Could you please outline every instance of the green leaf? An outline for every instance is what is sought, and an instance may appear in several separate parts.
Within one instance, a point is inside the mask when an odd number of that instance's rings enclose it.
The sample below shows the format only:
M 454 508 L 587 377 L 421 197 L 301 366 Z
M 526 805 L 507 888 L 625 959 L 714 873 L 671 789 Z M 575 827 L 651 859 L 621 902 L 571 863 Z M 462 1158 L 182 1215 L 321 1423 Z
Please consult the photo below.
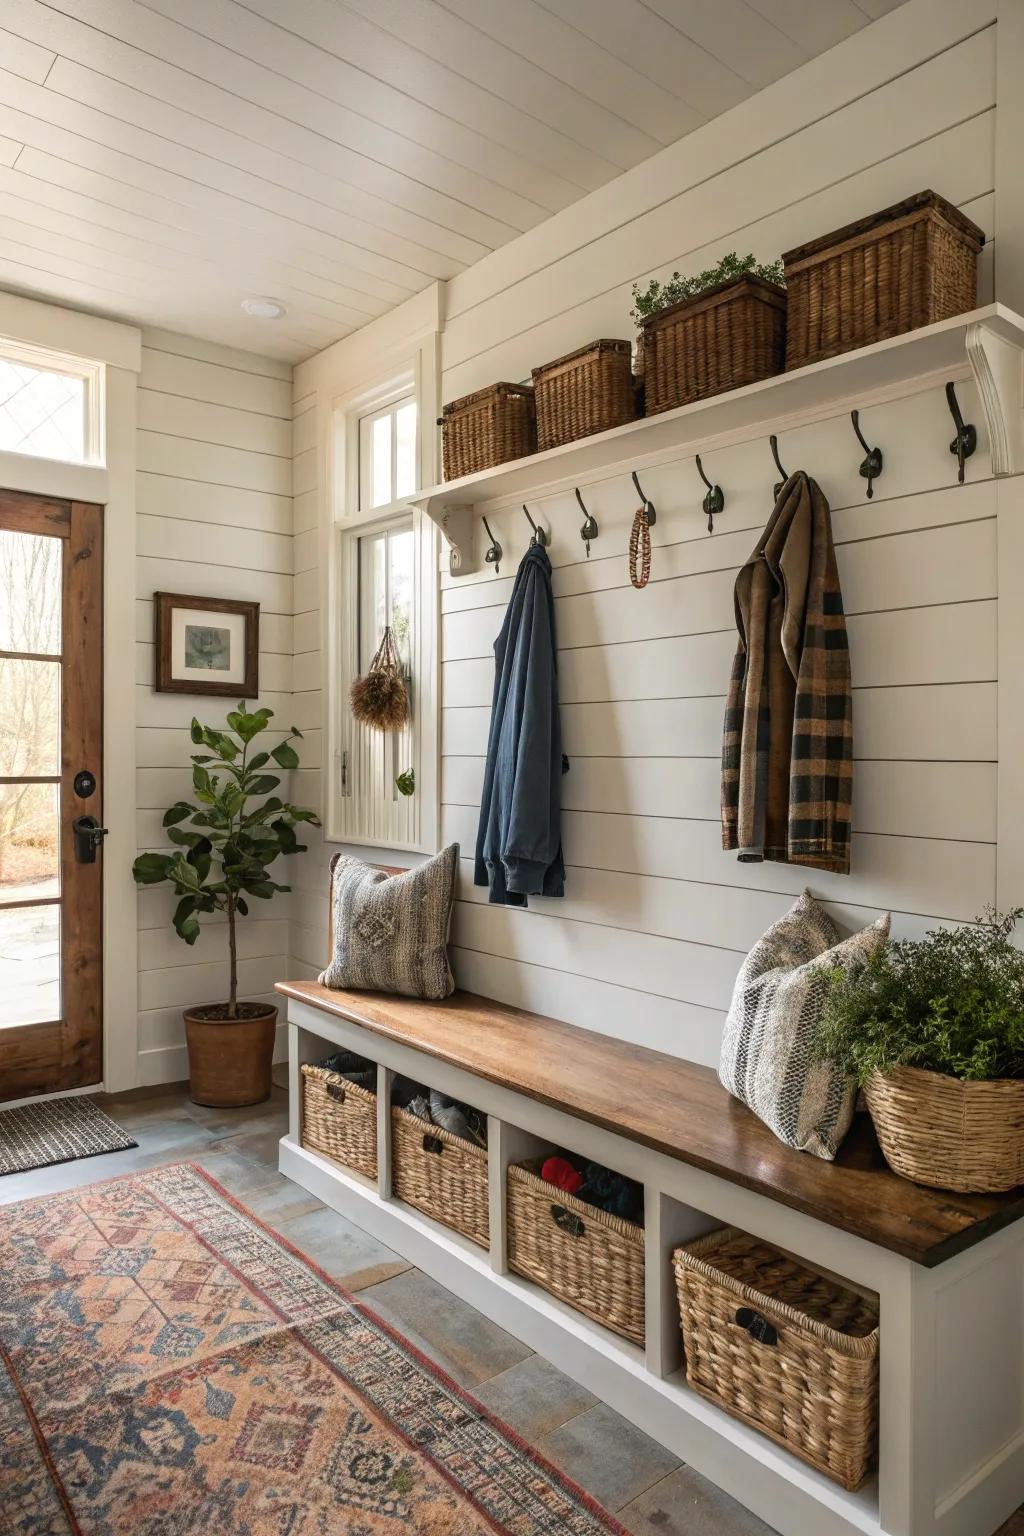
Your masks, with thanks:
M 198 920 L 195 915 L 196 901 L 192 896 L 186 896 L 178 903 L 172 919 L 173 925 L 180 938 L 190 945 L 194 944 L 200 933 Z
M 284 770 L 289 770 L 297 768 L 300 760 L 296 751 L 286 740 L 273 748 L 271 754 L 276 763 Z
M 409 769 L 397 776 L 394 781 L 397 789 L 400 794 L 407 797 L 412 795 L 415 790 L 415 774 L 413 769 Z
M 170 827 L 167 834 L 170 841 L 180 846 L 191 848 L 200 842 L 205 840 L 201 833 L 194 832 L 178 827 Z
M 153 884 L 161 882 L 169 877 L 169 871 L 175 856 L 156 853 L 143 853 L 136 858 L 133 864 L 133 877 L 138 884 Z
M 200 723 L 196 717 L 192 717 L 190 729 L 191 739 L 193 743 L 200 744 L 205 743 L 206 739 L 205 729 Z
M 290 728 L 290 734 L 294 737 L 301 739 L 303 739 L 303 733 L 296 727 L 293 724 Z
M 240 915 L 247 916 L 249 909 L 243 897 L 238 897 L 236 904 L 236 909 Z
M 259 775 L 247 786 L 247 793 L 252 796 L 268 794 L 280 786 L 280 779 L 271 775 Z
M 246 744 L 262 731 L 273 716 L 273 711 L 263 708 L 250 712 L 246 708 L 244 702 L 239 704 L 238 710 L 230 713 L 227 718 L 229 725 Z
M 247 764 L 247 768 L 251 772 L 263 767 L 270 759 L 270 754 L 267 752 L 260 752 L 253 757 Z
M 179 801 L 164 813 L 162 825 L 166 828 L 174 826 L 196 812 L 196 807 L 184 801 Z

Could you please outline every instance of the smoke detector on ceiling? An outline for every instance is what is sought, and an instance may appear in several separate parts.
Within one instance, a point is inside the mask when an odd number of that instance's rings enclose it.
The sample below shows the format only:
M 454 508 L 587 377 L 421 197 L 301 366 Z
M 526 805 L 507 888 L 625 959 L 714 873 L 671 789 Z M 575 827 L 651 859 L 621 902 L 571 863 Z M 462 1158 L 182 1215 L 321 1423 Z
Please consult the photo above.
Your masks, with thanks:
M 268 297 L 248 297 L 242 300 L 241 306 L 244 312 L 253 317 L 265 319 L 278 319 L 286 314 L 286 306 L 278 300 Z

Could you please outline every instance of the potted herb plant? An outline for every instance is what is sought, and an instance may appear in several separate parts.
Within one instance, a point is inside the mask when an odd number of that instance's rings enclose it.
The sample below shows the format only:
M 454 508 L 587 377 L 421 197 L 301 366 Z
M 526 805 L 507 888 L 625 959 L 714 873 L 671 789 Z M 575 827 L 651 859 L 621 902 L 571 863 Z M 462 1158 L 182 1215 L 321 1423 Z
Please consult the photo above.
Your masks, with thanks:
M 832 972 L 815 1044 L 818 1054 L 840 1066 L 863 1087 L 885 1157 L 896 1172 L 921 1184 L 963 1192 L 995 1192 L 1024 1184 L 1024 953 L 1012 943 L 1012 934 L 1024 908 L 1000 914 L 990 909 L 973 925 L 930 931 L 922 941 L 897 941 L 872 956 L 858 973 Z
M 762 379 L 784 369 L 786 298 L 782 261 L 762 266 L 751 252 L 742 258 L 730 251 L 714 266 L 688 278 L 675 271 L 665 283 L 653 278 L 646 288 L 633 287 L 634 308 L 632 314 L 640 331 L 637 371 L 644 371 L 646 414 L 650 415 Z
M 192 1100 L 199 1104 L 231 1107 L 257 1103 L 268 1098 L 278 1010 L 274 1005 L 238 1001 L 237 922 L 249 914 L 249 899 L 266 900 L 291 888 L 272 879 L 267 868 L 280 856 L 305 851 L 294 830 L 299 823 L 320 824 L 315 813 L 284 802 L 274 794 L 281 781 L 267 766 L 288 770 L 298 766 L 299 758 L 291 742 L 302 735 L 294 726 L 283 741 L 268 750 L 251 750 L 257 737 L 267 729 L 274 712 L 264 708 L 250 711 L 242 703 L 227 716 L 228 731 L 191 722 L 191 740 L 207 750 L 192 756 L 194 802 L 179 800 L 164 813 L 163 825 L 176 849 L 171 853 L 144 852 L 134 860 L 133 875 L 139 885 L 171 884 L 178 899 L 173 918 L 174 929 L 187 945 L 196 943 L 202 918 L 217 912 L 225 916 L 229 963 L 228 999 L 184 1010 Z

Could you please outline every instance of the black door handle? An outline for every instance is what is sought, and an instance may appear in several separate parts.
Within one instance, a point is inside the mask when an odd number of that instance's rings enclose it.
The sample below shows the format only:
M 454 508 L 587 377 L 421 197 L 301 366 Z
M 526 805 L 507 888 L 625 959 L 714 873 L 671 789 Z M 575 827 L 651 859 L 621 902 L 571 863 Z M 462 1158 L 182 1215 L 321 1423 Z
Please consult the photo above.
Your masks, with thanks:
M 95 817 L 88 814 L 75 818 L 72 824 L 76 860 L 80 863 L 95 863 L 97 850 L 108 833 L 108 829 L 99 825 Z

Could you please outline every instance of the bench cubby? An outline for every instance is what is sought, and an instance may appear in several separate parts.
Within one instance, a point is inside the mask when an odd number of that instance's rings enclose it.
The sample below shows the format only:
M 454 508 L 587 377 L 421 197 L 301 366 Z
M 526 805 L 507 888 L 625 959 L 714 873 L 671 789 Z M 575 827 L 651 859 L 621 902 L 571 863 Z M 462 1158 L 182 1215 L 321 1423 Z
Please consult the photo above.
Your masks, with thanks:
M 392 1103 L 390 1120 L 392 1183 L 393 1196 L 484 1248 L 489 1248 L 489 1197 L 487 1149 L 442 1128 L 428 1124 L 410 1111 Z
M 727 1094 L 707 1069 L 465 993 L 436 1004 L 326 990 L 314 983 L 283 983 L 289 1002 L 291 1123 L 280 1152 L 280 1170 L 511 1331 L 786 1536 L 993 1536 L 1024 1496 L 1024 1196 L 951 1196 L 915 1187 L 888 1171 L 864 1116 L 832 1165 L 786 1148 Z M 734 1226 L 879 1297 L 879 1451 L 877 1471 L 850 1491 L 695 1390 L 686 1380 L 671 1254 L 681 1244 L 721 1226 Z M 508 1169 L 557 1147 L 566 1147 L 644 1184 L 644 1344 L 623 1337 L 513 1270 L 509 1261 Z M 427 1082 L 488 1114 L 488 1245 L 486 1249 L 394 1196 L 389 1086 L 396 1073 Z M 300 1145 L 300 1066 L 310 1039 L 358 1051 L 379 1061 L 377 1185 Z

